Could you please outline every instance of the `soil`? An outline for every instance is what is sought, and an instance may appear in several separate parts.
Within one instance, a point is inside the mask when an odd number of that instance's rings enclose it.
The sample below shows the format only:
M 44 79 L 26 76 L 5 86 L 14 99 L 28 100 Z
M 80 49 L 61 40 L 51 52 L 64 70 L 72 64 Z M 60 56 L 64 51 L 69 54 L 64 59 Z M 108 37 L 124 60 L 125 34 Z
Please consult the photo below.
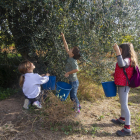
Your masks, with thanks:
M 137 114 L 138 112 L 140 115 L 140 94 L 133 94 L 129 98 L 129 108 L 131 112 L 132 119 L 132 123 L 131 127 L 133 132 L 132 136 L 123 137 L 119 137 L 115 134 L 117 130 L 121 130 L 124 126 L 118 126 L 114 124 L 110 121 L 112 118 L 118 118 L 120 113 L 120 105 L 118 99 L 118 97 L 109 98 L 105 98 L 92 103 L 87 101 L 82 101 L 81 103 L 82 109 L 80 114 L 76 117 L 75 116 L 75 121 L 79 121 L 79 130 L 78 132 L 74 131 L 71 133 L 65 133 L 62 131 L 53 131 L 47 128 L 47 126 L 43 127 L 42 128 L 40 124 L 37 124 L 36 117 L 34 114 L 22 108 L 24 100 L 23 94 L 19 93 L 7 99 L 0 101 L 0 140 L 93 140 L 91 139 L 100 140 L 136 140 L 134 139 L 140 140 L 140 131 L 138 132 L 136 131 L 137 127 L 136 126 L 137 124 L 135 116 L 140 118 Z

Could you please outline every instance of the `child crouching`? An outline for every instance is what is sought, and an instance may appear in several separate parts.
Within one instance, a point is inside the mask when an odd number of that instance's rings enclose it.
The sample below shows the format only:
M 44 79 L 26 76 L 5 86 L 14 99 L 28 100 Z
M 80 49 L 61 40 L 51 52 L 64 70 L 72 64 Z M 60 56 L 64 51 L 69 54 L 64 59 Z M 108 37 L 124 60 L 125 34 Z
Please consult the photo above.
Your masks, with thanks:
M 20 63 L 18 69 L 20 73 L 22 73 L 22 75 L 20 77 L 19 83 L 20 87 L 22 87 L 23 92 L 25 96 L 25 99 L 23 107 L 24 109 L 28 109 L 29 107 L 30 102 L 32 104 L 30 105 L 36 106 L 38 108 L 42 108 L 42 106 L 40 102 L 41 98 L 41 89 L 40 85 L 45 83 L 49 81 L 49 73 L 48 73 L 44 76 L 42 76 L 36 73 L 33 73 L 34 68 L 35 70 L 35 65 L 29 61 L 24 61 Z

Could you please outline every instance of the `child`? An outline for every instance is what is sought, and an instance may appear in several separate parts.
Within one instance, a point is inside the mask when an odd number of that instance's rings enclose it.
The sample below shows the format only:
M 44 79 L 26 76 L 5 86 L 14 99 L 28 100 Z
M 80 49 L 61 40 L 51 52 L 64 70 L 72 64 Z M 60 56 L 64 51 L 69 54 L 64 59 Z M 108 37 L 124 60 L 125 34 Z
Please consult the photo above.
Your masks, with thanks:
M 118 61 L 116 64 L 115 73 L 111 74 L 114 78 L 115 83 L 118 87 L 119 101 L 120 99 L 121 109 L 121 117 L 118 119 L 112 119 L 111 121 L 116 124 L 124 124 L 124 128 L 120 131 L 119 129 L 116 133 L 120 136 L 131 136 L 132 134 L 130 127 L 130 112 L 128 106 L 128 95 L 130 88 L 128 85 L 128 82 L 126 77 L 123 71 L 123 68 L 125 68 L 128 78 L 129 80 L 132 76 L 133 72 L 133 70 L 138 63 L 137 62 L 137 57 L 133 47 L 133 44 L 129 43 L 125 43 L 127 44 L 122 44 L 118 47 L 117 43 L 116 45 L 115 43 L 113 47 L 116 52 L 117 57 L 117 61 Z
M 63 41 L 65 49 L 69 56 L 68 60 L 67 61 L 66 67 L 64 68 L 66 68 L 66 72 L 65 77 L 69 79 L 69 83 L 72 87 L 71 91 L 70 92 L 70 98 L 73 102 L 74 100 L 75 106 L 76 107 L 74 107 L 77 113 L 81 113 L 80 112 L 81 107 L 79 101 L 77 97 L 77 92 L 79 84 L 79 83 L 76 72 L 80 71 L 79 70 L 78 66 L 77 61 L 80 57 L 80 52 L 78 48 L 79 47 L 74 47 L 71 49 L 69 49 L 67 43 L 65 39 L 65 37 L 63 33 L 61 33 L 61 34 Z
M 35 65 L 29 61 L 24 61 L 20 63 L 18 68 L 19 72 L 23 74 L 23 75 L 20 76 L 20 80 L 19 83 L 20 87 L 22 87 L 23 92 L 25 96 L 24 106 L 23 107 L 24 109 L 28 109 L 29 107 L 28 108 L 29 103 L 30 103 L 38 108 L 42 108 L 42 106 L 40 102 L 41 96 L 41 89 L 40 85 L 45 83 L 49 80 L 49 76 L 48 72 L 45 77 L 44 75 L 43 77 L 36 73 L 33 73 L 34 68 L 35 70 Z

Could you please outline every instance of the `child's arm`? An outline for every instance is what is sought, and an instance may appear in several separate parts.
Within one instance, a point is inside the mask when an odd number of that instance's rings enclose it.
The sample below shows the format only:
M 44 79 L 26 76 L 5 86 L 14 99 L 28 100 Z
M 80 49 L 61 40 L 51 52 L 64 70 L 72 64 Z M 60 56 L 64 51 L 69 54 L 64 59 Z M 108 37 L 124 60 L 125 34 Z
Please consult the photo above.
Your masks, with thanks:
M 35 74 L 35 79 L 37 84 L 43 84 L 49 81 L 49 73 L 46 74 L 46 75 L 42 77 L 41 75 L 37 74 Z
M 129 58 L 127 58 L 123 59 L 118 45 L 115 43 L 113 47 L 116 52 L 117 58 L 118 63 L 119 67 L 123 67 L 127 68 L 130 64 L 130 62 Z
M 43 77 L 44 76 L 50 76 L 50 74 L 48 73 L 40 75 Z
M 112 75 L 110 76 L 113 76 L 114 78 L 115 72 L 114 72 L 110 74 Z
M 70 76 L 68 75 L 75 73 L 79 71 L 78 69 L 74 69 L 74 70 L 67 72 L 65 75 L 66 78 Z
M 121 53 L 118 45 L 115 43 L 113 47 L 116 52 L 117 57 L 118 56 L 122 54 Z
M 61 33 L 61 34 L 63 41 L 66 52 L 69 54 L 69 50 L 68 45 L 65 39 L 65 37 L 63 33 Z

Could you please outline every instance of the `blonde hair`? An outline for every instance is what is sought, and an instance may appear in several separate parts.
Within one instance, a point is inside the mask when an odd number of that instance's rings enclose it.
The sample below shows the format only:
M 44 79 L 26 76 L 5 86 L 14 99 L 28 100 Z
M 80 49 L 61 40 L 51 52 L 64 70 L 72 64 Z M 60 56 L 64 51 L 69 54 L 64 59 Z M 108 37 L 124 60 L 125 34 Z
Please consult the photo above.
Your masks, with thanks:
M 18 67 L 19 72 L 23 74 L 20 76 L 19 83 L 20 87 L 23 87 L 24 79 L 24 74 L 27 73 L 27 68 L 28 70 L 31 66 L 31 62 L 26 60 L 26 61 L 21 62 Z
M 130 48 L 131 60 L 131 66 L 136 67 L 136 64 L 138 67 L 138 61 L 136 52 L 134 50 L 133 44 L 131 43 L 129 43 Z
M 134 50 L 133 44 L 131 43 L 125 43 L 118 46 L 122 49 L 122 55 L 123 59 L 128 58 L 132 59 L 131 60 L 131 63 L 130 63 L 132 67 L 136 67 L 136 64 L 138 67 L 137 55 L 135 51 Z

